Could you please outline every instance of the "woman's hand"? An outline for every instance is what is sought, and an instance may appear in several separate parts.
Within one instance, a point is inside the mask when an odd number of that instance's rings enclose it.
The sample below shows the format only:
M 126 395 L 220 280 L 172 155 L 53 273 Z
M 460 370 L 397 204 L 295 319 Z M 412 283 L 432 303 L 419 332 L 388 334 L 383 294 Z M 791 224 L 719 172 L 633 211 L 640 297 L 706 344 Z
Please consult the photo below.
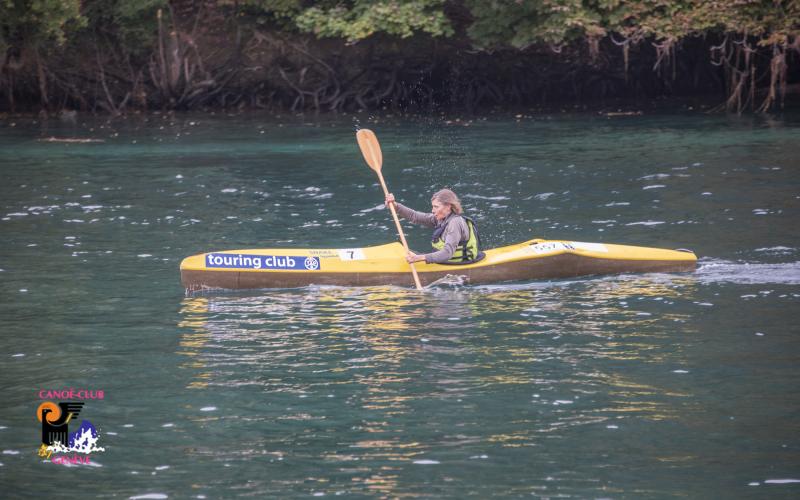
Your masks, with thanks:
M 408 251 L 407 256 L 406 254 L 406 259 L 408 263 L 412 263 L 421 261 L 425 261 L 425 256 L 416 254 L 414 252 Z
M 396 204 L 396 201 L 394 196 L 392 193 L 388 193 L 390 194 L 387 194 L 385 200 L 385 204 L 387 207 L 391 204 Z

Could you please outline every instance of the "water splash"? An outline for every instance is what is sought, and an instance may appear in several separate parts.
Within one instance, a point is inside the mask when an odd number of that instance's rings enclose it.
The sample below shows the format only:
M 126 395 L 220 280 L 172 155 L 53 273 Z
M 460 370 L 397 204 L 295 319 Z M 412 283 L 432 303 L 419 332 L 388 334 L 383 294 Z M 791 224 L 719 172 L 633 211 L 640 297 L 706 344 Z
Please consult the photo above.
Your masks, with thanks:
M 700 264 L 694 276 L 704 283 L 718 283 L 722 282 L 742 284 L 786 284 L 793 285 L 800 284 L 800 262 L 778 263 L 772 264 L 729 261 L 714 259 L 701 259 Z
M 453 275 L 449 274 L 433 282 L 426 286 L 426 288 L 437 287 L 459 287 L 463 286 L 467 284 L 467 277 L 464 275 Z

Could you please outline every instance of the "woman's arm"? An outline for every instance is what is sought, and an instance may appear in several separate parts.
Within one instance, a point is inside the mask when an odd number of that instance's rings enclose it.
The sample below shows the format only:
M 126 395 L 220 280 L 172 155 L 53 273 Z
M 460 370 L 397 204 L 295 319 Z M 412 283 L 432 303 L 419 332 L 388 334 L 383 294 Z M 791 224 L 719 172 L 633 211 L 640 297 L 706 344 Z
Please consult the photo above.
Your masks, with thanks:
M 442 263 L 446 262 L 452 258 L 459 243 L 469 238 L 469 229 L 463 218 L 459 218 L 449 223 L 442 236 L 444 243 L 444 247 L 440 250 L 426 254 L 416 254 L 409 252 L 406 259 L 409 262 L 425 261 L 427 263 Z
M 432 213 L 420 212 L 409 208 L 397 202 L 391 192 L 386 198 L 385 202 L 387 206 L 391 203 L 393 203 L 399 216 L 410 221 L 410 222 L 431 227 L 435 227 L 436 221 L 435 217 Z
M 441 263 L 446 262 L 452 258 L 455 252 L 456 247 L 461 239 L 458 230 L 446 230 L 442 237 L 444 241 L 444 246 L 441 250 L 423 255 L 424 259 L 426 263 Z M 446 229 L 455 229 L 450 227 L 449 227 Z

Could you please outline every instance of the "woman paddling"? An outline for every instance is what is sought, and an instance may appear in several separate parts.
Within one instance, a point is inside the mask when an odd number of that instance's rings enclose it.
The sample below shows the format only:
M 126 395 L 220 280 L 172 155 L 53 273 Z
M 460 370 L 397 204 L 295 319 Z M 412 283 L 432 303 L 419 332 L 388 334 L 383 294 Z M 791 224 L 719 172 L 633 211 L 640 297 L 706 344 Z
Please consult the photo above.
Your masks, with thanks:
M 389 193 L 385 200 L 386 205 L 393 204 L 400 216 L 415 224 L 423 225 L 434 228 L 432 239 L 433 252 L 425 254 L 419 254 L 409 251 L 405 259 L 410 263 L 423 261 L 427 263 L 448 264 L 466 264 L 476 262 L 482 259 L 485 255 L 480 250 L 480 243 L 476 227 L 473 220 L 463 215 L 461 204 L 456 194 L 448 189 L 442 189 L 434 194 L 431 199 L 432 209 L 430 214 L 413 210 L 397 202 L 393 194 Z

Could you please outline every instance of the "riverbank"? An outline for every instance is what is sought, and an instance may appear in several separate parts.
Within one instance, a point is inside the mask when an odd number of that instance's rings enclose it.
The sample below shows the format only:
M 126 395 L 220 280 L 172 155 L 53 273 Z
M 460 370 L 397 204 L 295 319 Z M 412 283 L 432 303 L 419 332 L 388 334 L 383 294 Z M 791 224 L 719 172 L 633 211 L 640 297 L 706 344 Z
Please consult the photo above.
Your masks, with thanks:
M 379 120 L 392 119 L 433 120 L 449 126 L 469 126 L 477 121 L 512 118 L 519 121 L 578 114 L 611 118 L 672 113 L 694 114 L 700 116 L 707 114 L 737 114 L 727 112 L 714 96 L 705 95 L 687 98 L 667 98 L 640 100 L 634 99 L 609 99 L 602 103 L 581 104 L 567 103 L 556 103 L 546 106 L 508 108 L 496 107 L 471 113 L 457 110 L 437 111 L 398 111 L 382 110 L 374 111 L 364 110 L 351 112 L 345 111 L 318 111 L 292 112 L 249 108 L 217 109 L 208 108 L 191 111 L 132 110 L 119 114 L 111 114 L 104 112 L 83 112 L 73 109 L 65 109 L 58 111 L 0 112 L 0 122 L 9 125 L 19 121 L 79 123 L 88 119 L 112 122 L 128 120 L 173 119 L 181 117 L 207 118 L 222 117 L 261 117 L 271 120 L 284 120 L 288 122 L 307 119 L 314 120 L 351 120 L 355 122 L 374 123 Z M 785 113 L 793 113 L 800 109 L 800 96 L 788 95 L 785 108 L 764 114 L 767 116 L 780 116 Z
M 94 19 L 103 37 L 79 28 L 45 51 L 25 38 L 5 40 L 6 56 L 0 63 L 0 111 L 58 113 L 71 110 L 112 115 L 157 111 L 220 111 L 262 110 L 273 113 L 385 111 L 409 113 L 454 113 L 481 114 L 498 107 L 509 110 L 558 107 L 587 109 L 602 103 L 631 99 L 642 104 L 663 99 L 706 100 L 714 106 L 737 113 L 778 111 L 797 95 L 800 73 L 796 32 L 790 26 L 772 25 L 757 32 L 746 27 L 754 14 L 735 4 L 722 6 L 732 17 L 725 20 L 702 4 L 690 7 L 686 17 L 699 23 L 699 27 L 679 26 L 660 34 L 650 26 L 598 26 L 589 34 L 562 34 L 563 39 L 556 42 L 532 33 L 530 44 L 503 38 L 489 42 L 466 28 L 480 24 L 481 18 L 441 18 L 442 26 L 454 25 L 441 32 L 412 29 L 399 37 L 385 26 L 349 39 L 323 35 L 324 29 L 313 35 L 273 21 L 267 22 L 250 12 L 238 12 L 234 20 L 225 23 L 226 13 L 237 8 L 222 4 L 196 13 L 188 0 L 166 15 L 153 4 L 141 11 L 134 44 L 125 25 L 108 25 L 102 17 Z M 482 21 L 516 24 L 517 14 L 499 21 L 491 15 Z M 654 11 L 654 21 L 669 26 L 672 20 Z M 563 23 L 545 16 L 532 23 Z M 730 31 L 720 30 L 716 23 L 733 23 Z M 716 21 L 709 25 L 702 20 L 710 14 Z

